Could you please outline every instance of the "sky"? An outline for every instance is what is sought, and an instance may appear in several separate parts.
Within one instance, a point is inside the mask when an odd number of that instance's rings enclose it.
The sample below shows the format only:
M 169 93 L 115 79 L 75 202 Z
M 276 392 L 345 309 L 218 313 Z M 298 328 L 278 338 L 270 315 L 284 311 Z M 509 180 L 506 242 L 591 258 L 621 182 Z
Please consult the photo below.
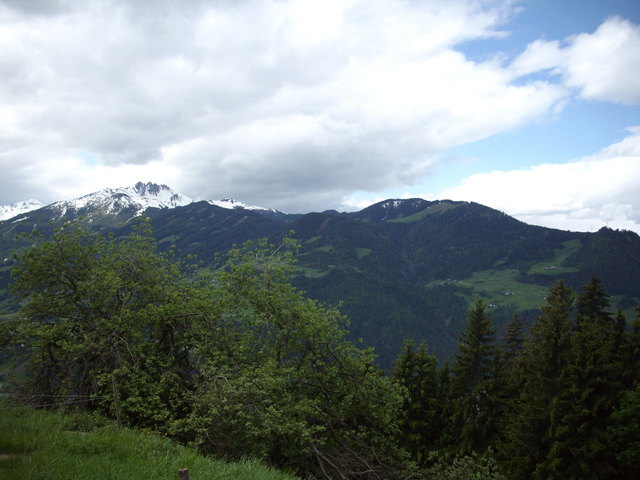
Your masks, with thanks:
M 327 210 L 354 211 L 386 198 L 416 198 L 474 201 L 503 211 L 529 223 L 568 230 L 595 231 L 604 226 L 640 232 L 640 2 L 634 0 L 139 0 L 0 0 L 0 205 L 33 198 L 45 203 L 75 198 L 107 187 L 131 186 L 139 181 L 162 183 L 195 200 L 233 197 L 245 203 L 296 213 Z

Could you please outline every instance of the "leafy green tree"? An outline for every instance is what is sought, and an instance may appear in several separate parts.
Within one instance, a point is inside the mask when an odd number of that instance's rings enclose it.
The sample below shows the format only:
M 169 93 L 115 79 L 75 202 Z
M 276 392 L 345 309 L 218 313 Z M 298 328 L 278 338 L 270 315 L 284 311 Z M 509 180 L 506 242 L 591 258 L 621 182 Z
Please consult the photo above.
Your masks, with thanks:
M 188 417 L 176 423 L 174 429 L 177 435 L 193 439 L 204 451 L 235 458 L 251 455 L 304 476 L 335 478 L 392 478 L 405 468 L 405 453 L 396 446 L 403 398 L 401 390 L 375 367 L 372 352 L 360 350 L 345 340 L 344 318 L 335 309 L 328 309 L 306 298 L 289 283 L 296 243 L 286 239 L 277 247 L 261 241 L 230 252 L 225 267 L 214 275 L 212 296 L 217 304 L 215 311 L 200 327 L 196 353 L 199 371 L 195 389 L 189 400 L 193 410 Z
M 289 283 L 296 243 L 286 238 L 277 249 L 264 241 L 231 251 L 224 267 L 212 275 L 199 272 L 184 273 L 184 267 L 158 252 L 147 222 L 143 221 L 127 238 L 117 239 L 94 234 L 74 224 L 54 232 L 51 239 L 37 238 L 33 246 L 17 255 L 13 289 L 22 302 L 19 318 L 9 336 L 12 343 L 28 345 L 25 391 L 40 395 L 70 396 L 121 419 L 123 423 L 169 430 L 177 439 L 199 445 L 206 453 L 232 458 L 254 456 L 307 477 L 348 478 L 395 478 L 408 474 L 407 454 L 398 446 L 400 414 L 404 398 L 402 389 L 376 368 L 372 351 L 360 350 L 345 340 L 345 317 L 306 298 Z
M 506 478 L 501 472 L 491 450 L 488 450 L 481 455 L 474 451 L 470 455 L 454 458 L 452 461 L 445 456 L 438 457 L 435 453 L 431 461 L 435 464 L 427 469 L 425 473 L 428 480 L 465 480 L 469 479 L 478 480 L 505 480 Z
M 25 391 L 37 394 L 42 403 L 50 403 L 54 396 L 75 396 L 78 402 L 90 400 L 94 407 L 99 406 L 119 415 L 125 423 L 153 426 L 161 425 L 174 415 L 181 397 L 180 391 L 190 382 L 190 365 L 188 351 L 188 327 L 178 313 L 189 290 L 179 272 L 178 266 L 165 256 L 158 253 L 148 222 L 142 220 L 128 237 L 121 239 L 107 238 L 92 233 L 76 224 L 68 224 L 53 233 L 50 239 L 35 236 L 33 246 L 18 253 L 13 271 L 13 293 L 21 300 L 20 319 L 11 335 L 14 341 L 29 346 Z

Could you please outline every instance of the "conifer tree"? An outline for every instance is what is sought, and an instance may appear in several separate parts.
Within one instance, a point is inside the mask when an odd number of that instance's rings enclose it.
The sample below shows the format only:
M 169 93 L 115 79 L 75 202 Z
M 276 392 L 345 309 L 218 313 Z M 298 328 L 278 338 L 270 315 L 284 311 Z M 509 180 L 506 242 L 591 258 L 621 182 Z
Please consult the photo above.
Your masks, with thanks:
M 604 291 L 601 280 L 594 274 L 592 274 L 590 282 L 582 287 L 582 291 L 578 296 L 577 303 L 578 323 L 589 321 L 599 323 L 604 327 L 608 329 L 612 328 L 613 319 L 611 313 L 607 310 L 611 307 L 610 296 Z
M 486 314 L 486 305 L 482 300 L 478 300 L 468 313 L 468 321 L 460 336 L 457 346 L 458 350 L 453 367 L 453 391 L 459 395 L 469 394 L 480 384 L 488 378 L 490 364 L 494 357 L 496 351 L 494 343 L 494 331 L 490 320 Z
M 546 457 L 538 468 L 540 475 L 546 478 L 579 479 L 595 479 L 608 478 L 616 472 L 615 458 L 612 450 L 610 433 L 607 428 L 612 410 L 618 399 L 621 391 L 621 382 L 617 369 L 619 365 L 619 351 L 616 347 L 616 322 L 607 310 L 610 306 L 609 296 L 604 290 L 599 279 L 593 274 L 590 283 L 584 286 L 578 298 L 578 322 L 571 339 L 571 351 L 570 360 L 562 374 L 566 380 L 567 388 L 560 392 L 558 403 L 559 421 L 555 423 L 550 435 L 551 443 Z
M 523 378 L 518 370 L 525 340 L 525 332 L 523 320 L 519 315 L 514 314 L 511 321 L 507 324 L 506 331 L 492 365 L 491 378 L 486 385 L 490 387 L 492 410 L 495 420 L 496 428 L 494 445 L 499 442 L 503 441 L 505 427 L 510 411 L 514 405 L 514 401 L 521 389 L 523 382 Z
M 507 325 L 506 330 L 501 347 L 498 353 L 499 360 L 501 387 L 500 393 L 505 410 L 511 405 L 522 385 L 523 378 L 519 375 L 518 368 L 523 350 L 525 341 L 525 329 L 523 320 L 519 315 L 514 314 L 511 321 Z
M 522 319 L 519 315 L 514 314 L 511 321 L 507 325 L 505 334 L 503 339 L 502 346 L 503 357 L 507 363 L 511 364 L 514 359 L 521 353 L 525 340 L 525 327 Z
M 626 380 L 626 385 L 628 389 L 633 389 L 640 380 L 640 307 L 636 309 L 636 316 L 633 321 L 631 327 L 631 331 L 625 336 L 624 355 L 624 359 L 623 360 L 626 370 L 629 374 Z
M 640 478 L 640 457 L 638 453 L 640 450 L 640 384 L 636 384 L 634 388 L 625 392 L 619 405 L 612 414 L 609 430 L 612 436 L 612 449 L 618 462 L 620 472 L 618 478 L 630 480 Z
M 441 413 L 442 427 L 440 438 L 438 442 L 438 447 L 442 449 L 454 443 L 452 436 L 454 432 L 451 426 L 451 421 L 454 411 L 452 388 L 451 383 L 452 379 L 450 366 L 447 360 L 438 372 L 438 394 L 437 396 L 441 403 L 440 406 Z
M 559 281 L 551 289 L 546 299 L 547 305 L 542 307 L 542 313 L 531 330 L 531 334 L 524 346 L 519 368 L 519 374 L 523 381 L 521 392 L 514 404 L 505 431 L 506 440 L 502 444 L 501 449 L 508 469 L 514 478 L 532 478 L 537 466 L 545 459 L 550 448 L 550 434 L 560 420 L 557 413 L 559 397 L 566 385 L 562 374 L 569 360 L 571 331 L 573 323 L 573 306 L 575 294 L 563 281 Z
M 464 454 L 485 449 L 496 434 L 496 426 L 491 404 L 493 387 L 490 382 L 495 365 L 496 348 L 494 344 L 494 331 L 490 320 L 486 314 L 486 304 L 479 299 L 469 312 L 467 325 L 461 334 L 458 344 L 458 349 L 453 368 L 452 393 L 456 399 L 452 421 L 452 440 L 457 443 L 457 454 Z
M 435 448 L 440 436 L 442 428 L 442 418 L 441 411 L 444 400 L 438 397 L 439 393 L 437 363 L 435 356 L 429 354 L 426 345 L 422 342 L 416 350 L 412 341 L 406 341 L 402 352 L 397 359 L 393 373 L 394 380 L 404 387 L 407 392 L 404 408 L 403 431 L 401 442 L 419 464 L 423 464 L 428 456 L 428 452 Z

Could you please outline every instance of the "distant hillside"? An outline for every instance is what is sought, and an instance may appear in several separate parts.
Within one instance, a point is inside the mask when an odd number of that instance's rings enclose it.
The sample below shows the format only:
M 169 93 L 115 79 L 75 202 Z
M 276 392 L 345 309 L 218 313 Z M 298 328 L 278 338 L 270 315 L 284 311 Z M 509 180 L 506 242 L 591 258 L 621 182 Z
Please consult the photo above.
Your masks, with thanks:
M 354 338 L 363 337 L 367 344 L 375 345 L 383 364 L 389 366 L 404 337 L 426 339 L 431 348 L 442 358 L 450 355 L 459 329 L 466 320 L 466 312 L 473 299 L 484 298 L 491 306 L 491 313 L 499 331 L 515 312 L 531 319 L 542 303 L 550 285 L 562 277 L 576 288 L 587 282 L 592 272 L 597 274 L 620 307 L 630 309 L 640 296 L 640 237 L 634 233 L 603 229 L 595 233 L 569 232 L 528 225 L 498 211 L 473 203 L 412 199 L 383 201 L 359 212 L 347 214 L 324 213 L 307 215 L 291 225 L 304 241 L 300 260 L 301 276 L 296 282 L 313 296 L 329 302 L 341 298 L 344 302 L 343 310 L 351 317 Z
M 405 338 L 424 339 L 441 359 L 452 354 L 458 331 L 465 321 L 467 309 L 474 299 L 485 298 L 498 330 L 517 312 L 532 320 L 551 285 L 560 277 L 576 288 L 587 283 L 592 272 L 599 276 L 617 306 L 631 313 L 640 297 L 640 237 L 635 233 L 604 228 L 594 233 L 570 232 L 528 225 L 498 211 L 475 203 L 410 199 L 383 201 L 357 212 L 343 213 L 332 211 L 302 215 L 291 215 L 266 209 L 244 208 L 223 208 L 211 202 L 194 202 L 171 208 L 145 208 L 145 214 L 151 218 L 156 236 L 162 248 L 175 251 L 177 255 L 195 254 L 206 264 L 213 265 L 215 256 L 247 240 L 266 237 L 275 242 L 293 230 L 301 245 L 295 284 L 311 297 L 333 305 L 342 304 L 341 309 L 351 320 L 351 338 L 375 347 L 382 365 L 390 367 Z M 36 229 L 46 232 L 52 220 L 58 223 L 82 216 L 91 227 L 119 235 L 128 230 L 136 210 L 126 206 L 118 211 L 67 210 L 63 216 L 56 216 L 46 207 L 0 222 L 0 293 L 5 311 L 11 309 L 7 291 L 14 235 Z

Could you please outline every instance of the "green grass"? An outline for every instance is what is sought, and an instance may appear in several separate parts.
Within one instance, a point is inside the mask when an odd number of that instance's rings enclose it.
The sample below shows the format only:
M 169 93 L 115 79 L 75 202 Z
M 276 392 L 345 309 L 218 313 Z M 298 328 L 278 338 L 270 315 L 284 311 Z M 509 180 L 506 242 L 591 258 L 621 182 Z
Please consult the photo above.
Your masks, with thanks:
M 554 258 L 548 262 L 542 262 L 534 265 L 528 270 L 527 274 L 561 275 L 567 273 L 579 272 L 579 269 L 572 267 L 565 267 L 561 265 L 566 261 L 566 259 L 581 249 L 581 241 L 578 239 L 563 242 L 561 249 L 556 250 Z
M 311 278 L 320 278 L 328 274 L 330 270 L 322 270 L 309 267 L 295 266 L 294 270 L 296 274 Z
M 429 215 L 432 215 L 444 212 L 458 207 L 460 204 L 453 203 L 447 202 L 438 202 L 440 203 L 433 204 L 426 208 L 409 216 L 394 219 L 387 221 L 390 223 L 411 223 L 416 222 L 420 220 Z
M 362 248 L 356 247 L 355 249 L 357 257 L 358 261 L 359 260 L 368 255 L 372 253 L 372 249 L 366 248 Z
M 548 292 L 548 287 L 518 281 L 519 274 L 517 270 L 498 268 L 504 263 L 501 259 L 493 265 L 497 268 L 476 272 L 470 277 L 458 280 L 439 280 L 428 283 L 427 288 L 436 285 L 446 284 L 460 287 L 460 294 L 470 301 L 480 298 L 491 304 L 515 308 L 519 310 L 525 310 L 538 308 L 544 304 L 544 297 Z M 579 271 L 576 267 L 562 266 L 564 262 L 581 248 L 581 243 L 579 239 L 563 242 L 561 249 L 556 250 L 553 258 L 549 261 L 537 263 L 528 269 L 527 275 L 540 274 L 558 276 L 565 274 Z
M 161 244 L 169 242 L 172 243 L 179 239 L 180 239 L 181 235 L 177 234 L 173 234 L 165 237 L 159 240 L 158 243 Z
M 487 270 L 476 272 L 470 277 L 457 281 L 452 280 L 446 281 L 435 281 L 428 283 L 426 288 L 444 283 L 460 287 L 461 291 L 470 290 L 471 294 L 461 294 L 470 300 L 480 298 L 492 305 L 513 307 L 518 310 L 524 310 L 538 308 L 544 304 L 544 296 L 549 292 L 546 287 L 517 281 L 518 271 L 507 269 L 501 270 Z
M 67 415 L 49 412 L 37 411 L 23 407 L 12 407 L 3 401 L 0 405 L 0 478 L 28 480 L 177 480 L 177 469 L 188 468 L 191 480 L 230 480 L 234 479 L 293 480 L 293 477 L 266 467 L 255 461 L 248 460 L 235 463 L 228 463 L 203 457 L 194 450 L 183 447 L 157 435 L 120 428 L 102 418 L 83 414 Z

